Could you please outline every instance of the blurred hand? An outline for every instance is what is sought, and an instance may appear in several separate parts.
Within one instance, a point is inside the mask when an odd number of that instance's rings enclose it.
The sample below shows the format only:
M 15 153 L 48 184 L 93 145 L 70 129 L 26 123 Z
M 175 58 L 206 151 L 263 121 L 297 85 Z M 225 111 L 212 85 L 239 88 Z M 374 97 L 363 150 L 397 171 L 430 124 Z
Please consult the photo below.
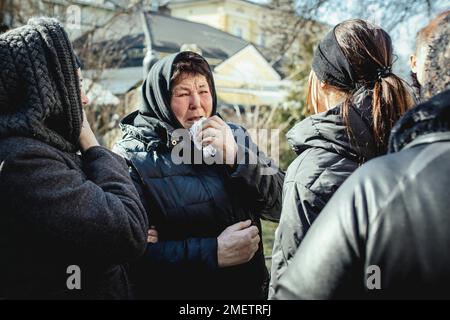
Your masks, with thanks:
M 90 148 L 95 146 L 99 146 L 99 144 L 89 124 L 84 109 L 83 111 L 83 122 L 80 134 L 80 138 L 79 139 L 81 151 L 85 152 L 86 151 Z
M 219 267 L 227 267 L 245 263 L 252 259 L 252 258 L 258 249 L 260 240 L 258 227 L 254 226 L 251 226 L 251 220 L 240 222 L 226 228 L 218 237 L 218 263 Z
M 158 233 L 154 226 L 151 226 L 149 230 L 148 231 L 147 243 L 157 243 L 158 241 Z
M 201 141 L 203 146 L 212 145 L 217 151 L 219 156 L 223 158 L 223 163 L 227 164 L 233 167 L 235 163 L 238 147 L 234 138 L 233 133 L 231 129 L 222 119 L 217 116 L 214 116 L 209 118 L 202 124 L 202 128 L 199 132 L 197 138 Z

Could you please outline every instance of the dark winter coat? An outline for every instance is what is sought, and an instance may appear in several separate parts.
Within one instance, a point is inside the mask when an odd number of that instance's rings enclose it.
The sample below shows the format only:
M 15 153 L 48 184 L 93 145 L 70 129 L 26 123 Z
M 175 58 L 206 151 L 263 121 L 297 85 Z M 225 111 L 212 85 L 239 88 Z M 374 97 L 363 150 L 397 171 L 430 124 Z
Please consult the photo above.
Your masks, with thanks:
M 342 104 L 326 112 L 308 117 L 289 131 L 287 135 L 288 141 L 298 155 L 288 168 L 283 189 L 283 207 L 279 225 L 276 231 L 272 257 L 271 280 L 271 294 L 275 285 L 288 266 L 302 240 L 312 224 L 328 201 L 340 186 L 361 163 L 376 156 L 377 152 L 370 127 L 371 91 L 361 91 L 356 97 L 353 104 L 350 108 L 349 118 L 353 136 L 352 141 L 341 114 Z
M 73 51 L 67 36 L 61 26 L 55 20 L 42 18 L 30 21 L 28 25 L 0 35 L 1 70 L 0 89 L 0 299 L 47 299 L 51 298 L 64 299 L 76 298 L 91 299 L 125 299 L 131 297 L 126 264 L 138 258 L 144 251 L 146 242 L 147 218 L 137 192 L 129 176 L 128 169 L 124 160 L 102 147 L 92 147 L 81 155 L 76 153 L 81 129 L 82 113 L 79 85 Z
M 248 263 L 228 268 L 219 268 L 217 260 L 217 237 L 227 227 L 237 222 L 249 219 L 261 230 L 260 217 L 276 221 L 281 210 L 281 192 L 284 174 L 275 167 L 271 175 L 264 175 L 264 169 L 270 165 L 270 160 L 261 153 L 254 164 L 238 164 L 233 170 L 226 165 L 212 164 L 175 164 L 171 156 L 174 147 L 184 143 L 191 144 L 189 139 L 181 141 L 172 135 L 177 124 L 173 117 L 167 101 L 172 64 L 178 55 L 174 54 L 161 61 L 153 67 L 144 86 L 144 105 L 141 110 L 128 115 L 122 122 L 124 137 L 113 149 L 128 160 L 132 175 L 147 210 L 150 224 L 155 225 L 159 235 L 158 243 L 148 245 L 144 257 L 132 269 L 138 298 L 165 299 L 259 299 L 267 297 L 268 275 L 263 254 L 262 241 L 258 251 Z M 237 134 L 246 135 L 245 143 L 238 147 L 244 155 L 255 157 L 259 152 L 243 129 L 232 125 L 232 129 L 238 129 Z M 150 79 L 160 79 L 156 83 Z M 163 88 L 160 83 L 168 83 Z
M 450 219 L 449 215 L 450 201 L 448 189 L 450 182 L 450 91 L 446 91 L 409 111 L 394 127 L 390 141 L 391 154 L 373 160 L 361 167 L 344 183 L 317 218 L 278 284 L 276 298 L 283 299 L 377 298 L 449 298 L 450 276 L 448 269 L 450 262 Z
M 0 195 L 2 207 L 0 218 L 0 298 L 42 298 L 126 299 L 131 297 L 126 264 L 138 258 L 143 252 L 146 240 L 146 217 L 135 188 L 130 179 L 124 160 L 102 147 L 91 147 L 82 157 L 59 150 L 37 140 L 27 138 L 15 137 L 0 140 Z M 67 273 L 67 268 L 72 265 L 79 266 L 81 271 L 81 290 L 69 290 L 66 281 L 72 273 Z

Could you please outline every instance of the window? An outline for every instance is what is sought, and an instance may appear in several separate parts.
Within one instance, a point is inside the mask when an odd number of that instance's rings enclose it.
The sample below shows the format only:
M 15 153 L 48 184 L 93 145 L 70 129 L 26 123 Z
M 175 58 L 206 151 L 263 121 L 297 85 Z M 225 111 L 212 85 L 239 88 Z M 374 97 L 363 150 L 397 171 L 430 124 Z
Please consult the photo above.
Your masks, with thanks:
M 258 45 L 262 47 L 265 47 L 266 45 L 266 38 L 264 33 L 260 33 L 258 36 Z
M 236 36 L 242 38 L 242 28 L 239 26 L 234 26 L 233 33 Z

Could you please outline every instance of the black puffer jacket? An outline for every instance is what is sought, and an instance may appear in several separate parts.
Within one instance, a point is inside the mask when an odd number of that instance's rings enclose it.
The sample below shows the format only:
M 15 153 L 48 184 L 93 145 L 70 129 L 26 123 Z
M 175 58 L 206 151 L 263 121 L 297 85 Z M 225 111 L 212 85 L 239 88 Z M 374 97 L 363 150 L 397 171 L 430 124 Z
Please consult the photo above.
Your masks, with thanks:
M 131 174 L 140 193 L 147 210 L 150 223 L 155 226 L 159 234 L 159 241 L 155 244 L 148 244 L 145 255 L 138 264 L 133 266 L 133 274 L 138 298 L 165 299 L 222 299 L 257 299 L 267 297 L 268 276 L 263 254 L 262 241 L 258 251 L 248 263 L 228 268 L 217 268 L 217 237 L 227 226 L 251 218 L 261 231 L 260 217 L 276 221 L 281 210 L 281 193 L 284 174 L 276 168 L 272 175 L 264 175 L 262 169 L 267 168 L 271 161 L 261 153 L 256 164 L 240 164 L 232 171 L 227 165 L 187 164 L 174 164 L 171 155 L 174 145 L 191 144 L 190 140 L 181 140 L 172 136 L 176 124 L 167 103 L 168 99 L 172 64 L 178 55 L 173 55 L 166 58 L 153 67 L 144 86 L 144 105 L 140 110 L 129 115 L 122 121 L 123 138 L 113 149 L 129 161 Z M 247 135 L 244 145 L 238 145 L 246 156 L 255 155 L 252 150 L 258 151 Z M 245 131 L 240 129 L 237 134 L 246 135 Z M 165 80 L 168 86 L 159 86 Z M 231 125 L 233 130 L 239 127 Z M 159 81 L 151 81 L 156 77 Z M 160 120 L 169 117 L 166 121 Z
M 354 105 L 350 109 L 349 117 L 354 139 L 351 143 L 341 113 L 341 104 L 326 112 L 311 116 L 301 122 L 288 132 L 287 137 L 290 144 L 299 156 L 290 165 L 287 172 L 283 189 L 283 207 L 279 225 L 276 231 L 272 259 L 270 295 L 273 295 L 273 288 L 286 269 L 311 225 L 333 194 L 351 173 L 355 171 L 361 163 L 376 156 L 377 153 L 369 125 L 370 121 L 371 91 L 362 91 L 356 96 Z
M 358 169 L 341 187 L 321 213 L 303 241 L 289 267 L 279 282 L 276 298 L 283 299 L 375 298 L 449 298 L 450 276 L 448 269 L 450 262 L 450 219 L 449 215 L 450 201 L 448 189 L 450 182 L 450 90 L 409 111 L 396 125 L 391 136 L 390 149 L 397 152 L 375 159 Z

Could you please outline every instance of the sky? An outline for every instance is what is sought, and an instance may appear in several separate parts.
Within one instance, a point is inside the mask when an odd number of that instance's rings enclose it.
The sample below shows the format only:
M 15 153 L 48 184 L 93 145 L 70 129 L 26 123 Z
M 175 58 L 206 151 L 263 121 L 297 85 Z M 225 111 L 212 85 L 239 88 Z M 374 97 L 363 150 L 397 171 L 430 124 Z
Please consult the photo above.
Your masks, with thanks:
M 430 17 L 427 12 L 422 12 L 413 16 L 401 23 L 391 30 L 387 30 L 390 34 L 392 38 L 394 49 L 394 53 L 399 57 L 398 61 L 394 64 L 394 70 L 406 77 L 409 71 L 408 59 L 410 55 L 415 49 L 415 38 L 418 31 L 429 23 Z M 328 23 L 333 25 L 343 20 L 356 17 L 351 15 L 355 5 L 358 5 L 365 0 L 348 0 L 342 2 L 347 6 L 348 10 L 333 10 L 333 6 L 323 8 L 323 15 Z M 384 28 L 383 21 L 389 20 L 385 18 L 389 13 L 379 10 L 375 5 L 371 7 L 368 5 L 367 10 L 370 21 Z M 450 9 L 450 0 L 432 0 L 433 8 L 431 14 L 431 18 L 446 9 Z M 384 1 L 379 0 L 381 5 Z
M 422 12 L 411 17 L 391 30 L 387 30 L 390 34 L 393 41 L 394 49 L 394 53 L 399 57 L 394 66 L 394 71 L 406 78 L 409 73 L 409 68 L 408 61 L 410 54 L 414 52 L 415 41 L 415 37 L 418 31 L 425 26 L 429 22 L 430 18 L 426 12 Z M 357 6 L 364 5 L 365 0 L 330 0 L 330 5 L 324 7 L 318 12 L 317 20 L 333 25 L 350 18 L 361 18 L 355 13 Z M 384 28 L 383 21 L 389 20 L 388 12 L 379 9 L 376 3 L 371 6 L 367 6 L 364 15 L 370 17 L 368 20 Z M 431 0 L 434 9 L 431 13 L 431 18 L 444 10 L 450 9 L 450 0 Z M 387 1 L 391 2 L 396 0 L 381 0 L 378 2 L 381 6 Z M 250 0 L 259 3 L 264 3 L 268 0 Z M 339 7 L 336 7 L 336 2 L 339 2 Z

